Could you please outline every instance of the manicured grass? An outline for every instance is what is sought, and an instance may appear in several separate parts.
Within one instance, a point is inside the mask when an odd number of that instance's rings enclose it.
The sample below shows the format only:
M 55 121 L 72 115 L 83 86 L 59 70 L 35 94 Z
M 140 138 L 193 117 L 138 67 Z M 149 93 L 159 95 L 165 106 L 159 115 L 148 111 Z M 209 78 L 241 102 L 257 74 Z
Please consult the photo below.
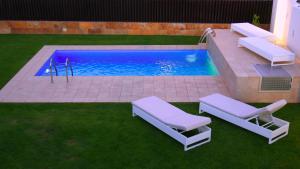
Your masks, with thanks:
M 290 104 L 275 115 L 291 122 L 290 132 L 288 136 L 271 145 L 267 145 L 267 139 L 242 129 L 216 118 L 212 117 L 213 122 L 210 126 L 213 132 L 212 142 L 187 152 L 183 152 L 183 146 L 140 118 L 132 118 L 130 104 L 107 104 L 0 104 L 0 168 L 7 169 L 39 169 L 43 168 L 56 169 L 71 169 L 128 168 L 132 169 L 151 168 L 174 169 L 172 168 L 209 169 L 227 168 L 234 169 L 247 168 L 251 169 L 258 168 L 287 169 L 300 168 L 300 140 L 299 133 L 300 129 L 299 104 Z M 196 114 L 198 109 L 198 104 L 194 103 L 188 104 L 178 104 L 175 105 L 188 112 Z
M 6 84 L 29 59 L 45 45 L 132 45 L 144 45 L 177 44 L 197 44 L 199 37 L 187 36 L 136 36 L 114 35 L 0 35 L 0 63 L 1 67 L 0 76 L 0 89 Z
M 258 168 L 287 169 L 300 168 L 300 121 L 299 104 L 290 104 L 275 114 L 279 117 L 291 122 L 290 131 L 288 136 L 271 145 L 267 145 L 267 139 L 247 131 L 216 118 L 212 117 L 212 142 L 187 152 L 183 152 L 183 146 L 143 120 L 131 116 L 131 104 L 118 104 L 106 103 L 104 104 L 0 104 L 0 169 L 100 169 L 104 168 L 111 169 L 119 168 L 124 169 L 154 169 L 159 168 L 164 169 L 187 168 L 192 169 L 247 168 L 251 169 Z M 199 37 L 165 36 L 89 36 L 43 35 L 0 35 L 0 62 L 1 66 L 0 77 L 0 88 L 44 45 L 61 45 L 87 44 L 91 45 L 103 44 L 196 44 Z M 178 103 L 175 105 L 186 111 L 195 114 L 198 110 L 198 103 Z

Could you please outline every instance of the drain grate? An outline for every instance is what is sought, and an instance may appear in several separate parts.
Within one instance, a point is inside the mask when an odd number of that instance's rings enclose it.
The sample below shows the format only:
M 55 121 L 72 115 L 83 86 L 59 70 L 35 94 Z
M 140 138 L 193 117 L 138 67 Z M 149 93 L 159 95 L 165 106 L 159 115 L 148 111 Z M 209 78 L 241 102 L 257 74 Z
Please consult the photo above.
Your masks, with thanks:
M 264 91 L 279 91 L 290 90 L 291 88 L 291 82 L 292 82 L 291 78 L 262 78 L 261 81 L 261 90 Z
M 258 64 L 254 66 L 259 74 L 261 75 L 261 79 L 260 90 L 263 91 L 287 91 L 291 89 L 292 79 L 292 78 L 288 72 L 281 67 L 272 67 L 269 65 L 260 65 Z

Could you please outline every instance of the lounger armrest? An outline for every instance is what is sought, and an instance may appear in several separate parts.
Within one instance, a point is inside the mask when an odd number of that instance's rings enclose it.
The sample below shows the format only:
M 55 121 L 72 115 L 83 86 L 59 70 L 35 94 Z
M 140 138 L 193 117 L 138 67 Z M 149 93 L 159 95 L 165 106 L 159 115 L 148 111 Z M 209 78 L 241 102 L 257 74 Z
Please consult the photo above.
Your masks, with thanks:
M 287 101 L 285 100 L 280 100 L 263 108 L 262 109 L 266 111 L 262 112 L 258 115 L 260 120 L 267 121 L 265 122 L 273 121 L 273 117 L 272 114 L 277 111 L 283 107 L 287 104 Z
M 287 101 L 283 99 L 278 101 L 277 101 L 265 107 L 265 108 L 268 112 L 272 114 L 273 113 L 277 111 L 283 107 L 287 104 Z
M 273 115 L 271 114 L 277 111 L 283 107 L 287 104 L 287 101 L 283 99 L 278 101 L 277 101 L 265 107 L 261 108 L 260 108 L 256 111 L 251 114 L 248 118 L 251 119 L 256 116 L 260 116 L 260 117 L 264 116 L 268 116 Z

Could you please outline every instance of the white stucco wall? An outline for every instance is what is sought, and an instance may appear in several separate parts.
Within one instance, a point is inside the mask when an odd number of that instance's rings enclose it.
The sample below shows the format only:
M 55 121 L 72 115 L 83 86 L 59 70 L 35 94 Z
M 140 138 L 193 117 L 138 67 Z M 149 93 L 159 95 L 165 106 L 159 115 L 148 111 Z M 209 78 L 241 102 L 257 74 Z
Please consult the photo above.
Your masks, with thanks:
M 289 27 L 287 42 L 287 46 L 294 52 L 295 52 L 298 57 L 300 57 L 300 5 L 298 6 L 294 6 L 292 12 Z
M 299 23 L 300 19 L 299 12 L 300 8 L 298 6 L 300 5 L 296 3 L 296 0 L 273 0 L 273 9 L 271 21 L 271 32 L 273 32 L 279 39 L 278 43 L 287 46 L 300 57 L 300 47 L 298 47 L 300 43 L 300 38 L 298 37 L 300 33 L 300 27 Z M 298 46 L 295 45 L 298 44 Z

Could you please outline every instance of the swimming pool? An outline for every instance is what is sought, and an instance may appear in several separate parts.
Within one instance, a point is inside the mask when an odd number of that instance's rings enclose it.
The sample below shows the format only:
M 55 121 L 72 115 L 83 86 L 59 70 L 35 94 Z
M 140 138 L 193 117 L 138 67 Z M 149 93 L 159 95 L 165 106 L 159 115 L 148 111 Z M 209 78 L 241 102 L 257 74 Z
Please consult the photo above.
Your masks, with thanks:
M 192 49 L 190 50 L 56 50 L 48 60 L 43 65 L 36 74 L 36 76 L 50 76 L 50 71 L 49 67 L 51 57 L 56 65 L 58 76 L 65 76 L 66 72 L 65 64 L 66 58 L 68 58 L 73 69 L 74 76 L 199 76 L 197 75 L 206 76 L 214 76 L 218 75 L 218 71 L 207 51 L 207 50 Z

